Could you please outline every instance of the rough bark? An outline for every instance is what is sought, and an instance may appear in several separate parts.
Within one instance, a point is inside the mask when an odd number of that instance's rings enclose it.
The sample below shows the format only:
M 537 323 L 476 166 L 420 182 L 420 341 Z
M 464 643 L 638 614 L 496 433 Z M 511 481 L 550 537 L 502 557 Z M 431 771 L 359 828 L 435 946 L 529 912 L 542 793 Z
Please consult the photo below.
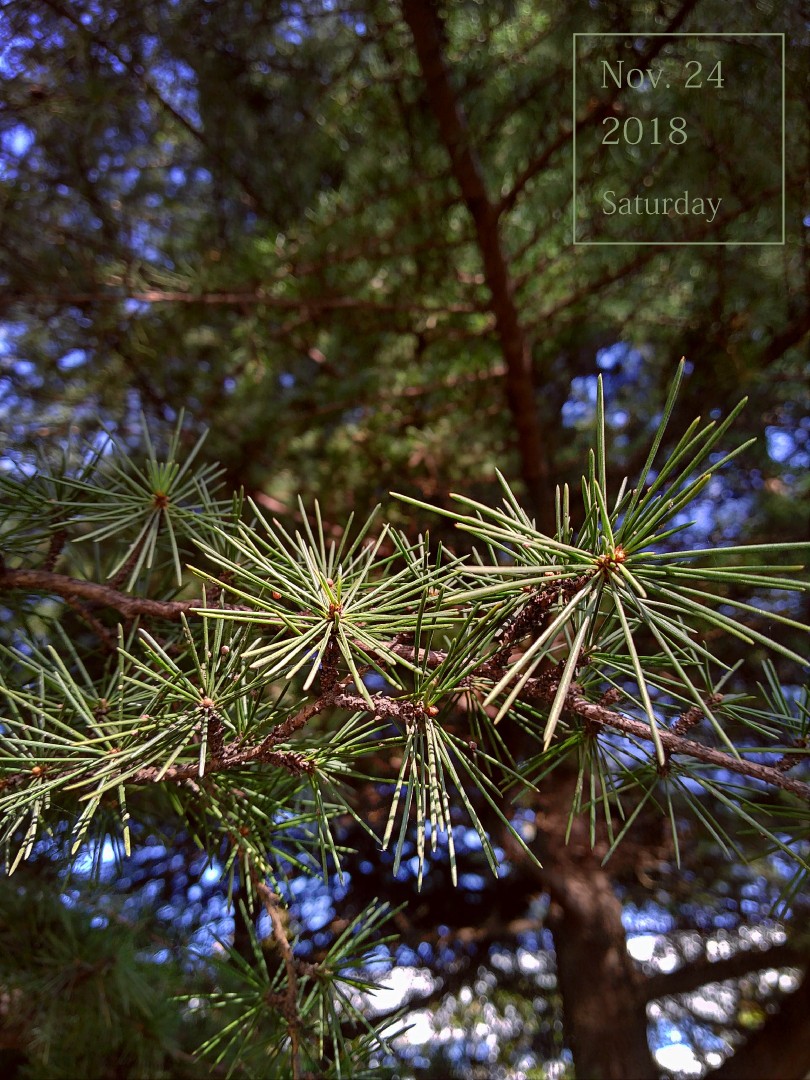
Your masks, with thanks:
M 491 307 L 506 368 L 504 379 L 507 404 L 514 422 L 522 475 L 533 510 L 542 529 L 552 532 L 555 527 L 553 489 L 550 479 L 550 454 L 542 431 L 535 399 L 530 340 L 521 324 L 514 296 L 514 287 L 499 227 L 499 207 L 489 198 L 479 161 L 473 148 L 464 111 L 453 88 L 444 55 L 442 25 L 434 0 L 402 0 L 402 11 L 413 37 L 416 53 L 425 83 L 428 101 L 450 159 L 452 172 L 474 224 L 486 282 L 491 294 Z
M 543 864 L 539 879 L 551 898 L 547 924 L 553 936 L 556 957 L 558 985 L 563 1003 L 563 1021 L 566 1045 L 571 1049 L 577 1076 L 587 1080 L 652 1080 L 659 1075 L 648 1046 L 646 1012 L 640 991 L 641 976 L 627 951 L 621 904 L 614 891 L 612 879 L 600 864 L 605 851 L 600 843 L 592 851 L 587 823 L 577 818 L 566 843 L 568 818 L 573 798 L 573 779 L 566 783 L 561 776 L 556 783 L 550 783 L 540 799 L 538 854 Z
M 562 998 L 565 1039 L 572 1052 L 577 1076 L 589 1080 L 618 1080 L 655 1078 L 658 1074 L 649 1051 L 645 1010 L 637 1004 L 632 988 L 632 975 L 621 918 L 621 907 L 611 889 L 609 879 L 594 866 L 593 872 L 565 873 L 566 903 L 552 902 L 548 923 L 555 942 L 558 983 Z

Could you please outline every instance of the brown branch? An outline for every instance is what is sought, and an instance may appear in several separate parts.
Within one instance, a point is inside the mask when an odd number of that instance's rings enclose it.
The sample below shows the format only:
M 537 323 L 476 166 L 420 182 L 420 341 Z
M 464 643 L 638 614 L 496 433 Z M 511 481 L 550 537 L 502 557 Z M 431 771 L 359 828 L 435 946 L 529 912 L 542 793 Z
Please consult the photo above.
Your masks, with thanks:
M 114 635 L 89 609 L 89 605 L 73 597 L 66 597 L 66 602 L 87 624 L 100 640 L 105 649 L 109 652 L 114 654 L 117 650 L 117 642 Z
M 192 613 L 197 608 L 204 606 L 202 600 L 180 601 L 162 601 L 131 596 L 107 585 L 81 580 L 44 570 L 30 569 L 6 569 L 0 566 L 0 591 L 21 590 L 60 596 L 69 601 L 83 601 L 92 605 L 111 608 L 128 618 L 134 618 L 140 615 L 170 621 L 180 621 L 182 615 Z
M 294 715 L 275 727 L 261 743 L 246 748 L 242 738 L 224 745 L 215 757 L 213 753 L 205 763 L 205 776 L 241 768 L 257 763 L 269 764 L 285 769 L 296 776 L 315 771 L 311 761 L 303 754 L 297 751 L 276 749 L 277 745 L 288 740 L 292 734 L 304 727 L 313 716 L 332 706 L 354 710 L 367 707 L 363 698 L 339 694 L 339 685 L 331 694 L 324 695 L 303 707 Z M 128 784 L 138 786 L 164 782 L 182 784 L 195 782 L 201 778 L 199 762 L 195 761 L 165 769 L 160 766 L 147 766 L 137 770 L 125 779 Z M 3 787 L 16 787 L 30 782 L 34 776 L 31 771 L 7 774 L 2 781 Z M 66 775 L 78 787 L 84 782 L 73 767 Z M 96 777 L 95 764 L 92 768 L 92 779 Z M 55 774 L 48 772 L 49 778 L 53 779 Z
M 285 310 L 316 311 L 350 309 L 356 310 L 421 314 L 477 314 L 482 310 L 480 306 L 472 303 L 425 304 L 388 302 L 347 296 L 318 296 L 278 297 L 269 295 L 261 288 L 242 291 L 221 291 L 193 292 L 186 290 L 145 289 L 140 291 L 109 288 L 85 292 L 9 293 L 0 300 L 0 307 L 7 307 L 17 303 L 32 305 L 77 305 L 134 301 L 151 304 L 164 303 L 181 303 L 214 306 L 229 306 L 258 305 Z
M 784 776 L 778 764 L 770 766 L 738 758 L 724 752 L 683 737 L 674 731 L 658 728 L 658 735 L 668 757 L 675 755 L 686 756 L 787 791 L 810 803 L 810 784 Z M 626 716 L 602 704 L 593 702 L 572 691 L 566 700 L 566 708 L 582 719 L 603 729 L 611 729 L 650 743 L 655 742 L 649 724 Z M 402 644 L 396 644 L 391 649 L 406 660 L 426 662 L 428 667 L 435 668 L 445 659 L 446 653 L 436 650 L 426 651 Z M 521 697 L 530 700 L 542 700 L 549 703 L 554 699 L 557 683 L 548 679 L 532 678 L 526 681 Z
M 514 421 L 522 474 L 532 505 L 542 527 L 551 530 L 554 524 L 548 517 L 554 504 L 550 481 L 549 452 L 541 431 L 535 399 L 531 345 L 519 318 L 514 287 L 499 227 L 497 206 L 489 199 L 480 164 L 474 151 L 464 111 L 453 88 L 443 51 L 443 29 L 436 5 L 429 0 L 402 0 L 402 12 L 411 32 L 424 81 L 428 100 L 450 159 L 452 172 L 474 225 L 486 281 L 491 297 L 490 303 L 506 367 L 504 383 L 508 407 Z
M 729 957 L 713 962 L 704 956 L 693 962 L 687 963 L 671 972 L 659 972 L 644 979 L 637 987 L 637 998 L 642 1004 L 662 997 L 693 992 L 711 983 L 740 978 L 749 973 L 769 968 L 806 967 L 810 958 L 808 951 L 786 943 L 763 949 L 753 948 L 740 950 Z
M 294 751 L 276 750 L 278 744 L 285 742 L 297 731 L 304 727 L 313 716 L 337 704 L 337 691 L 322 696 L 303 707 L 295 714 L 275 727 L 265 739 L 253 746 L 245 747 L 242 739 L 224 745 L 218 757 L 211 757 L 204 767 L 206 775 L 245 767 L 257 763 L 266 763 L 287 769 L 294 775 L 313 772 L 313 765 L 304 755 Z M 141 785 L 159 782 L 181 783 L 199 779 L 199 762 L 194 762 L 163 769 L 158 766 L 150 766 L 140 769 L 129 778 L 129 783 Z
M 256 888 L 271 922 L 274 939 L 284 962 L 287 975 L 287 984 L 284 996 L 284 1012 L 291 1044 L 291 1067 L 293 1080 L 300 1080 L 301 1074 L 299 1050 L 301 1019 L 298 1009 L 298 980 L 295 959 L 287 935 L 284 918 L 284 914 L 279 897 L 262 882 L 257 882 Z
M 129 596 L 107 586 L 41 570 L 7 570 L 0 564 L 0 591 L 15 589 L 62 596 L 69 602 L 81 601 L 111 608 L 130 618 L 141 615 L 174 622 L 204 606 L 204 601 L 161 601 Z M 332 706 L 356 711 L 368 710 L 368 703 L 359 695 L 345 694 L 343 680 L 280 724 L 259 745 L 246 749 L 241 743 L 224 746 L 221 756 L 207 765 L 210 772 L 231 769 L 262 761 L 286 768 L 296 774 L 311 771 L 310 763 L 302 755 L 274 749 L 278 744 L 286 741 L 315 715 Z M 770 766 L 738 758 L 684 737 L 675 730 L 659 729 L 658 735 L 667 757 L 679 754 L 792 793 L 810 803 L 810 784 L 786 776 L 780 765 Z M 602 704 L 592 702 L 572 691 L 566 703 L 568 709 L 586 722 L 652 743 L 652 733 L 648 723 L 630 718 Z M 150 783 L 159 779 L 177 782 L 194 779 L 199 775 L 198 764 L 173 766 L 163 774 L 157 766 L 140 770 L 129 779 L 133 783 Z M 395 641 L 390 650 L 406 659 L 425 661 L 435 669 L 447 655 L 437 650 L 426 651 Z M 551 702 L 557 687 L 547 679 L 528 679 L 522 697 Z M 379 696 L 374 702 L 374 710 L 380 715 L 400 715 L 404 704 Z M 485 661 L 480 672 L 485 675 Z
M 52 534 L 47 553 L 45 557 L 44 564 L 45 569 L 49 571 L 53 571 L 68 538 L 67 530 L 60 527 Z
M 687 756 L 713 766 L 783 789 L 796 795 L 810 803 L 810 784 L 786 777 L 778 768 L 734 757 L 728 753 L 711 748 L 669 731 L 659 729 L 658 733 L 661 743 L 668 755 L 678 755 Z M 567 707 L 584 720 L 650 742 L 654 740 L 648 723 L 632 719 L 598 704 L 591 702 L 579 695 L 574 694 L 569 696 Z

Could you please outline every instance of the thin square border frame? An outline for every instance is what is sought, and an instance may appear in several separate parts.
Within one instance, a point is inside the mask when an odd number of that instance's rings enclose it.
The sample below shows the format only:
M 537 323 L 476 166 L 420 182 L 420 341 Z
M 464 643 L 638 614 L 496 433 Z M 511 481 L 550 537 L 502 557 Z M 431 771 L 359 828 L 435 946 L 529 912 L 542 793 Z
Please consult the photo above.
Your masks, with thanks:
M 786 49 L 785 32 L 640 32 L 624 31 L 620 32 L 573 32 L 572 38 L 572 241 L 574 246 L 786 246 Z M 577 185 L 576 172 L 577 156 L 576 83 L 577 39 L 585 37 L 628 37 L 639 38 L 662 37 L 729 37 L 733 38 L 750 37 L 773 37 L 781 39 L 781 175 L 782 181 L 781 204 L 781 217 L 782 233 L 781 240 L 759 241 L 736 240 L 732 241 L 644 241 L 578 240 L 576 235 L 577 227 L 576 207 Z

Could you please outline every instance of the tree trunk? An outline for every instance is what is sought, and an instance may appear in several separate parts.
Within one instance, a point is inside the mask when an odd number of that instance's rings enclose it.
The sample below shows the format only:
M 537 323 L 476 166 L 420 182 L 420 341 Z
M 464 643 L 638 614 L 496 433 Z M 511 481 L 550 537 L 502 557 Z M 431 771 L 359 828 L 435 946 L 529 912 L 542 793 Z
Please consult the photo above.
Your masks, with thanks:
M 648 1046 L 646 1008 L 639 990 L 641 977 L 627 951 L 621 904 L 615 894 L 610 876 L 600 864 L 605 850 L 601 843 L 592 852 L 586 823 L 576 818 L 567 845 L 565 841 L 569 813 L 573 799 L 573 779 L 569 785 L 561 774 L 552 778 L 540 799 L 538 854 L 544 866 L 539 877 L 551 898 L 547 925 L 554 939 L 559 989 L 562 997 L 565 1041 L 573 1053 L 576 1075 L 583 1080 L 652 1080 L 659 1075 Z
M 583 873 L 576 876 L 568 875 L 566 882 L 567 903 L 552 900 L 548 922 L 555 944 L 558 983 L 562 998 L 565 1040 L 572 1052 L 577 1076 L 585 1080 L 644 1080 L 658 1076 L 648 1046 L 645 1008 L 637 1002 L 621 918 L 621 907 L 610 889 L 606 892 L 598 874 Z

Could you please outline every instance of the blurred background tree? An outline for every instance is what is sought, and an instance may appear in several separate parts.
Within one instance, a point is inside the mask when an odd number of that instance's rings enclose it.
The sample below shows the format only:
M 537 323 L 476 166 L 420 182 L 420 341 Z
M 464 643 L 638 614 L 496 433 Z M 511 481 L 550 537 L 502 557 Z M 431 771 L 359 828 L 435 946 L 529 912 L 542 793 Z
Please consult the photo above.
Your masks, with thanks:
M 295 495 L 319 498 L 325 520 L 338 531 L 349 511 L 384 502 L 387 516 L 414 536 L 429 524 L 436 539 L 448 536 L 446 526 L 387 498 L 391 488 L 446 508 L 452 490 L 486 501 L 495 498 L 499 468 L 544 529 L 553 530 L 554 485 L 577 482 L 595 412 L 597 370 L 605 376 L 612 444 L 610 486 L 641 469 L 676 359 L 685 354 L 689 372 L 670 431 L 680 433 L 698 412 L 724 413 L 747 394 L 738 434 L 761 437 L 702 494 L 688 539 L 695 546 L 806 539 L 809 411 L 806 348 L 810 324 L 808 237 L 808 18 L 803 6 L 686 0 L 682 3 L 403 3 L 145 2 L 141 4 L 6 0 L 0 12 L 1 47 L 0 452 L 4 468 L 27 467 L 35 450 L 55 455 L 79 436 L 97 445 L 102 426 L 135 450 L 143 412 L 157 438 L 168 438 L 183 408 L 186 450 L 209 428 L 204 460 L 222 462 L 230 489 L 244 488 L 263 508 L 296 521 Z M 735 1076 L 758 1075 L 757 1038 L 772 1064 L 791 1051 L 806 1072 L 807 1035 L 774 1006 L 787 989 L 794 1009 L 806 1008 L 806 942 L 796 932 L 808 902 L 801 888 L 778 910 L 787 870 L 755 836 L 735 837 L 749 862 L 721 856 L 712 836 L 684 833 L 679 869 L 658 818 L 644 814 L 606 867 L 586 836 L 560 845 L 573 780 L 558 772 L 539 799 L 543 872 L 504 852 L 508 873 L 497 883 L 471 874 L 451 891 L 442 864 L 433 867 L 420 896 L 347 820 L 345 842 L 357 850 L 340 918 L 376 895 L 412 901 L 399 918 L 404 964 L 444 1034 L 419 1049 L 404 1045 L 405 1069 L 467 1075 L 570 1069 L 573 1032 L 598 1055 L 599 1037 L 570 1012 L 586 980 L 598 1001 L 617 997 L 628 1046 L 649 1038 L 661 1068 L 713 1068 L 751 1031 L 748 1056 L 734 1055 Z M 574 246 L 571 242 L 571 33 L 721 32 L 786 34 L 786 243 L 782 246 Z M 104 904 L 140 913 L 127 932 L 191 937 L 223 915 L 223 886 L 204 877 L 188 840 L 145 844 L 98 895 L 81 885 L 69 909 L 76 937 Z M 736 89 L 763 136 L 733 146 L 749 174 L 759 176 L 778 142 L 779 112 L 750 85 Z M 335 890 L 315 894 L 311 883 L 292 905 L 306 934 L 336 934 Z M 624 960 L 611 983 L 607 960 L 628 940 L 650 977 L 639 991 Z M 630 107 L 618 93 L 577 114 L 580 131 Z M 59 571 L 93 577 L 92 560 L 75 547 L 60 554 Z M 69 632 L 90 642 L 100 631 L 73 609 L 62 613 Z M 617 190 L 636 174 L 630 153 L 610 159 Z M 31 896 L 58 890 L 46 865 L 31 871 Z M 69 919 L 41 907 L 32 903 L 24 918 Z M 758 206 L 739 206 L 739 228 L 755 223 Z M 25 1057 L 25 1026 L 5 1044 Z M 778 675 L 788 687 L 800 676 L 780 660 Z M 97 1075 L 148 1067 L 106 1063 Z M 19 627 L 8 611 L 3 632 L 12 639 Z M 578 910 L 570 882 L 591 900 Z M 700 109 L 719 110 L 722 102 L 706 96 Z M 611 38 L 618 57 L 628 41 Z

